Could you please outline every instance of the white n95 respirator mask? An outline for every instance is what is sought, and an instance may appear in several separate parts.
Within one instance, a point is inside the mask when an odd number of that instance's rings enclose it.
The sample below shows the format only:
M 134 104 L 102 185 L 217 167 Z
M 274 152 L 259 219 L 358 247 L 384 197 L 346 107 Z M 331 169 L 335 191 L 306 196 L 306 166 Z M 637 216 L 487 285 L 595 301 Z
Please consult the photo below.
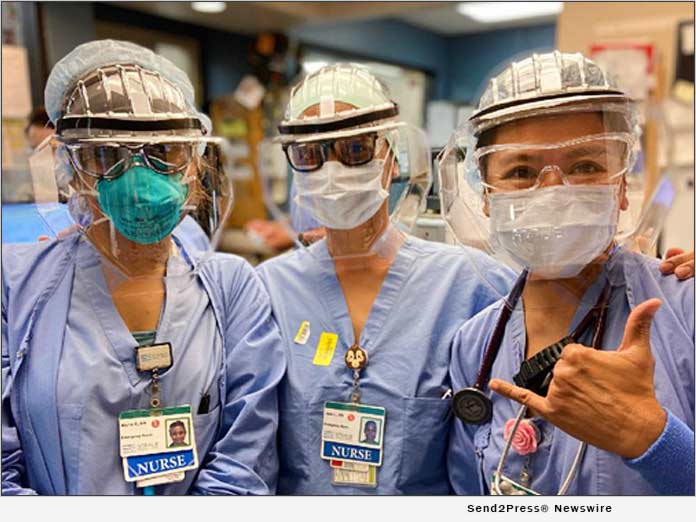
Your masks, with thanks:
M 618 194 L 620 185 L 589 185 L 577 186 L 559 185 L 527 191 L 517 191 L 502 193 L 489 193 L 491 244 L 495 252 L 508 256 L 535 275 L 545 279 L 561 279 L 575 277 L 594 259 L 598 257 L 612 242 L 616 233 L 618 220 Z
M 310 172 L 294 172 L 297 193 L 294 203 L 310 212 L 318 223 L 332 229 L 353 229 L 373 217 L 390 193 L 381 185 L 385 164 L 384 159 L 376 159 L 364 165 L 349 167 L 335 161 L 326 161 L 320 169 Z

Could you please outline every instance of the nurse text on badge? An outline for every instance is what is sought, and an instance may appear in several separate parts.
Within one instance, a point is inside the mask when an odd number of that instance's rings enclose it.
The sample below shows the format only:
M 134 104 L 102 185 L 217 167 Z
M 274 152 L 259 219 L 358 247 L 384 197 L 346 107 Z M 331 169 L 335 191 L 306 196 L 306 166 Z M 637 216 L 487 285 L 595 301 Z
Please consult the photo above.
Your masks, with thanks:
M 382 466 L 382 454 L 384 427 L 386 413 L 384 408 L 351 403 L 329 402 L 325 403 L 323 416 L 321 458 L 327 460 L 338 460 L 371 464 L 375 466 Z
M 194 450 L 190 449 L 175 452 L 128 457 L 124 459 L 124 474 L 126 482 L 131 482 L 138 481 L 145 478 L 152 478 L 177 472 L 182 472 L 188 470 L 197 468 L 197 458 Z

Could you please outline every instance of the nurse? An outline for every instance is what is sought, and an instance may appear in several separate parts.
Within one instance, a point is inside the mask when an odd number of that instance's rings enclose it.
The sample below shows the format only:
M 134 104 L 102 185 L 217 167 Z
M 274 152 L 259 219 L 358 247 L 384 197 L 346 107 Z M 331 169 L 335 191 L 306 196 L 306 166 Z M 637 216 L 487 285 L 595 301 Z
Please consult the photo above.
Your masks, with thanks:
M 294 86 L 279 133 L 296 183 L 296 220 L 297 234 L 323 225 L 327 237 L 260 265 L 258 270 L 270 294 L 288 355 L 288 370 L 280 389 L 279 494 L 445 494 L 449 492 L 445 455 L 451 418 L 448 370 L 450 344 L 458 324 L 492 302 L 498 292 L 481 282 L 458 248 L 420 240 L 399 230 L 392 222 L 412 223 L 430 186 L 430 152 L 423 132 L 398 121 L 398 108 L 383 85 L 364 68 L 350 64 L 327 65 Z M 470 253 L 504 292 L 511 283 L 510 273 L 484 254 Z M 402 184 L 390 217 L 390 185 Z
M 2 494 L 272 494 L 277 477 L 277 385 L 285 371 L 285 356 L 266 292 L 252 268 L 239 258 L 190 248 L 171 233 L 186 215 L 191 215 L 213 241 L 230 208 L 232 197 L 229 180 L 221 170 L 216 139 L 209 138 L 206 118 L 195 110 L 192 86 L 185 74 L 168 60 L 129 42 L 102 40 L 80 45 L 54 66 L 46 87 L 46 108 L 57 130 L 54 143 L 32 159 L 32 177 L 46 223 L 53 224 L 50 202 L 57 202 L 56 176 L 68 180 L 71 213 L 78 229 L 59 239 L 2 249 Z
M 457 494 L 557 494 L 618 495 L 692 494 L 694 488 L 694 283 L 661 275 L 657 261 L 621 247 L 632 230 L 618 219 L 628 208 L 627 183 L 640 141 L 635 104 L 592 62 L 579 54 L 553 52 L 514 62 L 490 81 L 466 129 L 456 133 L 440 159 L 443 210 L 458 239 L 467 240 L 458 218 L 466 209 L 488 233 L 490 249 L 518 270 L 517 282 L 508 294 L 464 324 L 455 337 L 451 365 L 455 409 L 462 420 L 455 422 L 449 450 L 450 478 Z

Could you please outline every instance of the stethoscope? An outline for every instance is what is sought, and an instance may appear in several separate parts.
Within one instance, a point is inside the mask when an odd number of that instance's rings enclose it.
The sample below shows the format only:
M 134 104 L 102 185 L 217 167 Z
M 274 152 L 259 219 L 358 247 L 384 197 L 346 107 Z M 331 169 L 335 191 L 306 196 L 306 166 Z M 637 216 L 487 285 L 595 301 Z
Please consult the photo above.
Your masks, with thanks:
M 499 352 L 504 334 L 512 312 L 516 308 L 527 280 L 528 271 L 524 269 L 510 292 L 509 298 L 502 309 L 487 347 L 474 385 L 458 391 L 453 398 L 453 409 L 456 416 L 464 422 L 470 424 L 484 424 L 492 419 L 492 401 L 483 391 L 490 379 L 491 370 Z M 572 333 L 523 362 L 518 373 L 513 377 L 513 381 L 519 386 L 535 390 L 544 396 L 551 381 L 553 368 L 560 357 L 563 349 L 568 344 L 575 343 L 594 322 L 595 327 L 592 339 L 592 347 L 599 350 L 605 327 L 611 285 L 607 282 L 595 304 L 583 318 Z M 519 410 L 509 436 L 500 457 L 492 486 L 494 494 L 504 495 L 501 489 L 501 480 L 503 467 L 516 431 L 528 408 L 523 405 Z M 587 443 L 581 443 L 569 472 L 558 491 L 558 495 L 565 495 L 579 468 Z

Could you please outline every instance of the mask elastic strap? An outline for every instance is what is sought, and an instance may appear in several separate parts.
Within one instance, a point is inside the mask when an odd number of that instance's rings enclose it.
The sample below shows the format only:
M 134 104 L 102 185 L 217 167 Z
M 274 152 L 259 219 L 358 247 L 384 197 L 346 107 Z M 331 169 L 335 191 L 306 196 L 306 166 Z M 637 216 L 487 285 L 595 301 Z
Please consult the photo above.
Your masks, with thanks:
M 180 182 L 182 185 L 186 185 L 191 183 L 195 181 L 196 177 L 195 176 L 187 175 L 180 180 Z
M 116 230 L 112 221 L 109 219 L 110 233 L 110 238 L 111 248 L 112 254 L 116 257 L 118 257 L 120 253 L 117 241 L 116 234 Z M 109 218 L 104 218 L 107 219 Z

